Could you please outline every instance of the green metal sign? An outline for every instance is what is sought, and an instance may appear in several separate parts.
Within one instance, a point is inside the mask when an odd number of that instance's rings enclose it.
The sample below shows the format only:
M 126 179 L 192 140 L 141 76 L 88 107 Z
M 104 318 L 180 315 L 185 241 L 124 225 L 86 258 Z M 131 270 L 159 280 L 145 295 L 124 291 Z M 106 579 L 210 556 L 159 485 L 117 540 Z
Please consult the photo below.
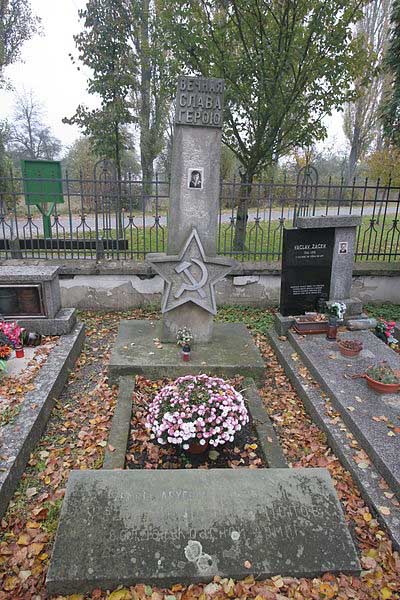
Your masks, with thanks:
M 58 161 L 34 160 L 21 160 L 21 167 L 25 200 L 25 204 L 30 206 L 35 205 L 43 215 L 43 228 L 45 237 L 51 237 L 51 228 L 50 217 L 56 204 L 60 204 L 64 203 L 62 187 L 62 182 L 61 163 Z

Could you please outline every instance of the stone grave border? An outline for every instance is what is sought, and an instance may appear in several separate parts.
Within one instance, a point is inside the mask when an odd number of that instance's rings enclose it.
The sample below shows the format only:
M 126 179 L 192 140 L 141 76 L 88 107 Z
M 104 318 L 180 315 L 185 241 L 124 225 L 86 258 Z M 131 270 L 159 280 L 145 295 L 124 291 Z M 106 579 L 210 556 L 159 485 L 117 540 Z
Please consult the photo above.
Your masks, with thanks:
M 134 376 L 119 377 L 119 391 L 110 430 L 103 463 L 103 469 L 124 469 L 126 452 L 130 428 L 131 415 L 136 406 L 131 402 L 135 384 Z M 269 468 L 284 468 L 288 466 L 271 421 L 260 397 L 255 383 L 252 378 L 244 378 L 243 385 L 245 389 L 244 394 L 258 440 L 259 448 L 263 459 Z
M 333 423 L 331 418 L 326 411 L 326 400 L 323 396 L 319 387 L 313 387 L 301 375 L 301 368 L 305 366 L 301 358 L 295 361 L 292 359 L 293 348 L 289 341 L 280 340 L 278 334 L 271 328 L 268 332 L 268 337 L 272 347 L 297 393 L 303 402 L 306 409 L 315 424 L 326 434 L 328 443 L 342 464 L 345 469 L 349 471 L 359 488 L 361 495 L 373 513 L 391 537 L 395 549 L 400 550 L 400 509 L 392 505 L 378 484 L 382 477 L 373 463 L 366 469 L 359 468 L 353 457 L 354 450 L 349 444 L 348 435 L 350 431 L 342 419 L 340 423 Z M 383 514 L 379 508 L 383 506 L 390 507 L 390 515 Z
M 1 428 L 2 445 L 0 447 L 1 460 L 0 483 L 0 518 L 4 515 L 29 459 L 30 455 L 40 438 L 46 425 L 53 407 L 64 386 L 70 371 L 81 351 L 85 337 L 85 326 L 81 323 L 77 323 L 71 333 L 61 336 L 57 346 L 52 350 L 43 366 L 34 380 L 35 389 L 27 394 L 21 406 L 21 410 L 13 422 Z
M 375 447 L 373 442 L 374 438 L 365 427 L 363 419 L 360 419 L 357 411 L 354 412 L 345 405 L 349 402 L 345 402 L 342 396 L 338 391 L 337 386 L 337 381 L 333 382 L 326 379 L 312 361 L 306 349 L 301 344 L 301 337 L 288 330 L 287 337 L 293 349 L 299 356 L 304 364 L 310 372 L 314 379 L 329 396 L 333 405 L 346 425 L 370 457 L 373 462 L 382 476 L 392 488 L 400 500 L 400 487 L 398 474 L 392 470 L 396 461 L 388 459 L 387 454 Z M 387 351 L 388 347 L 381 341 L 377 339 L 376 342 L 378 345 L 382 344 L 382 350 Z M 390 442 L 392 448 L 395 439 L 394 437 Z M 367 335 L 374 335 L 367 332 L 363 332 Z M 394 353 L 390 348 L 390 353 Z M 386 358 L 383 354 L 382 358 Z M 349 335 L 351 338 L 351 331 Z

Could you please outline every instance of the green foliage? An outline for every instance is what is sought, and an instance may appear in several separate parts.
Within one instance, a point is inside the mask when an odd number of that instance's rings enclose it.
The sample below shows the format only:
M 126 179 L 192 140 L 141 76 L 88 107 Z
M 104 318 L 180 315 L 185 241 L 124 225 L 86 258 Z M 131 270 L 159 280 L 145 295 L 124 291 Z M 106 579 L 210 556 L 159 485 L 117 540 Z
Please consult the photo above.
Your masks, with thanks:
M 381 150 L 376 150 L 369 155 L 366 160 L 366 174 L 373 180 L 380 179 L 380 185 L 388 185 L 390 181 L 392 186 L 400 186 L 400 150 L 394 146 L 388 146 L 390 147 L 385 147 Z
M 386 384 L 394 384 L 399 383 L 399 379 L 393 370 L 390 366 L 386 361 L 382 361 L 382 362 L 375 365 L 371 366 L 366 369 L 366 374 L 372 379 L 379 382 Z
M 39 29 L 40 23 L 40 19 L 33 15 L 29 0 L 0 0 L 0 88 L 3 81 L 3 69 L 19 59 L 21 50 L 23 43 L 32 37 Z
M 102 102 L 99 108 L 93 110 L 79 104 L 74 116 L 64 122 L 78 125 L 91 140 L 94 153 L 103 158 L 113 159 L 117 165 L 118 175 L 121 175 L 121 157 L 123 152 L 131 143 L 126 126 L 136 121 L 132 111 L 132 104 L 130 97 L 135 74 L 137 70 L 137 62 L 132 48 L 127 39 L 125 11 L 120 2 L 110 0 L 88 0 L 85 10 L 78 11 L 83 23 L 83 31 L 74 37 L 80 61 L 93 72 L 88 81 L 88 90 L 90 94 L 97 94 Z
M 273 325 L 273 311 L 270 309 L 245 306 L 225 306 L 218 308 L 218 312 L 216 317 L 216 321 L 227 322 L 241 322 L 247 325 L 253 333 L 265 334 L 267 330 Z
M 361 1 L 357 0 L 295 0 L 291 2 L 275 2 L 255 0 L 235 0 L 228 3 L 211 0 L 164 1 L 164 26 L 168 41 L 184 69 L 206 76 L 224 77 L 226 84 L 224 142 L 234 151 L 249 179 L 263 167 L 298 146 L 308 145 L 326 135 L 323 117 L 352 97 L 351 83 L 361 70 L 365 53 L 360 42 L 352 36 L 351 28 L 360 16 Z
M 382 110 L 382 119 L 385 137 L 391 143 L 400 148 L 400 0 L 393 0 L 391 19 L 391 32 L 390 39 L 385 59 L 385 66 L 390 79 L 385 94 Z
M 384 303 L 378 306 L 376 305 L 368 304 L 364 306 L 369 316 L 374 317 L 378 319 L 383 319 L 387 321 L 400 321 L 400 305 L 398 304 Z

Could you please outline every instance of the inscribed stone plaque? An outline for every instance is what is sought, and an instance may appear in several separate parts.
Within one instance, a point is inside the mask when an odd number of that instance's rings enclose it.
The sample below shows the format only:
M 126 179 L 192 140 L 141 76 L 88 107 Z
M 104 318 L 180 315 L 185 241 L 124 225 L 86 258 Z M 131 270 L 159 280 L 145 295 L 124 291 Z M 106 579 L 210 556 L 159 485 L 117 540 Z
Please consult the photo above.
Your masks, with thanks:
M 314 577 L 326 572 L 359 572 L 360 568 L 356 551 L 327 469 L 212 469 L 208 471 L 198 470 L 73 471 L 70 475 L 47 580 L 49 594 L 68 594 L 88 591 L 95 588 L 113 589 L 118 585 L 129 585 L 138 582 L 168 586 L 175 582 L 209 581 L 216 575 L 241 579 L 251 574 L 264 578 L 278 574 L 296 577 Z
M 319 300 L 329 300 L 334 240 L 334 228 L 321 228 L 319 229 L 302 229 L 284 230 L 283 243 L 281 287 L 280 311 L 283 316 L 294 315 L 300 315 L 307 311 L 317 311 Z
M 222 128 L 223 119 L 223 104 L 224 80 L 215 78 L 204 78 L 180 76 L 178 80 L 176 103 L 175 124 L 185 125 Z

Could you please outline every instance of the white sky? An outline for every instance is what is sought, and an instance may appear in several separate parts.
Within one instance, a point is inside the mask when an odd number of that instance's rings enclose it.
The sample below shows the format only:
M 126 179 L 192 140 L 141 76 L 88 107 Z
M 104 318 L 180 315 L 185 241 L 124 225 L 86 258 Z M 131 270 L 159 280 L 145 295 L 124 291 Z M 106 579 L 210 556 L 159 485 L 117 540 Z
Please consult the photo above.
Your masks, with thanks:
M 0 118 L 12 117 L 14 93 L 32 89 L 36 98 L 44 105 L 46 120 L 55 135 L 67 147 L 79 136 L 79 129 L 74 126 L 62 124 L 62 118 L 72 116 L 79 103 L 95 107 L 96 101 L 86 93 L 86 76 L 88 72 L 81 66 L 80 72 L 70 59 L 69 53 L 76 54 L 73 36 L 81 30 L 77 11 L 85 6 L 87 0 L 31 0 L 32 9 L 42 20 L 43 35 L 35 37 L 24 44 L 22 52 L 22 62 L 13 64 L 6 69 L 5 74 L 15 91 L 0 91 Z M 327 120 L 328 130 L 328 137 L 322 146 L 341 148 L 345 145 L 341 116 L 335 114 Z

